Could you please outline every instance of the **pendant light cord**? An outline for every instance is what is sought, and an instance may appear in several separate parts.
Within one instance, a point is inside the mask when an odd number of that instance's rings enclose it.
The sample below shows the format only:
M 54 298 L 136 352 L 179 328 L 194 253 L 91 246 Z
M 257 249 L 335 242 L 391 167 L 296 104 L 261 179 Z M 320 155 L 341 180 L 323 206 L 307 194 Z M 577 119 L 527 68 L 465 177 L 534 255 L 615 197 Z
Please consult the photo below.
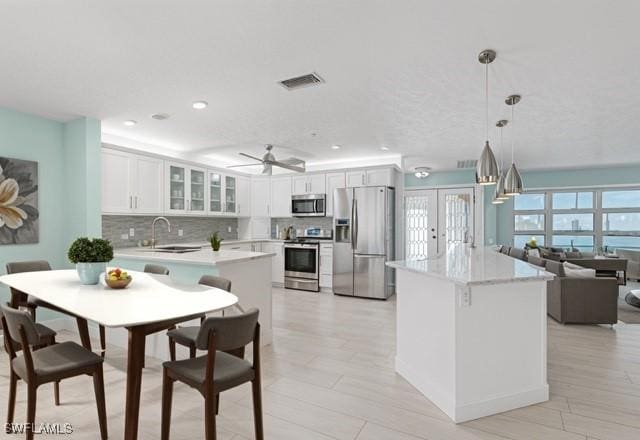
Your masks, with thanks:
M 485 90 L 486 110 L 486 141 L 489 142 L 489 63 L 487 58 L 485 58 L 485 67 L 486 65 L 485 74 Z
M 504 126 L 500 126 L 500 168 L 501 172 L 503 171 L 504 167 L 504 161 L 503 142 L 503 130 Z
M 514 108 L 515 104 L 514 102 L 511 106 L 511 117 L 512 131 L 511 148 L 512 164 L 514 164 L 515 163 L 514 158 L 514 153 L 515 133 L 515 129 Z

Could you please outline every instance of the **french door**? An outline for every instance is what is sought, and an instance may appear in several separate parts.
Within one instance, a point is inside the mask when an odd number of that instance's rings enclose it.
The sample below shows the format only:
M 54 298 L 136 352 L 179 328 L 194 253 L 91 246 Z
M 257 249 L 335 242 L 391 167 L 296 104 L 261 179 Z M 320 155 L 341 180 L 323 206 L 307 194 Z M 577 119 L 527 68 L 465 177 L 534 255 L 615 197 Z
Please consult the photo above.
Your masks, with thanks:
M 474 190 L 471 186 L 467 188 L 459 188 L 424 190 L 405 190 L 405 259 L 411 259 L 426 258 L 444 252 L 449 245 L 455 243 L 472 243 L 474 236 Z

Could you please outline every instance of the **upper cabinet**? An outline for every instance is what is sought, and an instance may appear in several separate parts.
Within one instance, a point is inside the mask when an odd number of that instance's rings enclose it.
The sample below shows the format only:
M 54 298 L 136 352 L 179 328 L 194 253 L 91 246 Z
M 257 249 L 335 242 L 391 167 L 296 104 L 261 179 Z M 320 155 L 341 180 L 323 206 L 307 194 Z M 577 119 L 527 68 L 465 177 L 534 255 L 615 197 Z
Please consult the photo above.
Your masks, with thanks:
M 236 182 L 236 187 L 237 207 L 236 212 L 239 217 L 251 217 L 251 183 L 249 177 L 235 176 Z
M 271 217 L 291 217 L 291 206 L 292 184 L 292 177 L 273 177 L 271 180 Z
M 107 213 L 163 213 L 163 160 L 110 149 L 102 149 L 102 212 Z
M 208 213 L 216 215 L 238 215 L 238 197 L 237 178 L 234 176 L 224 175 L 217 171 L 208 171 L 209 199 L 207 209 Z
M 178 163 L 167 162 L 165 172 L 165 190 L 167 195 L 168 203 L 166 211 L 170 213 L 191 214 L 205 214 L 207 210 L 206 203 L 207 197 L 206 172 L 204 169 L 188 166 Z
M 270 178 L 253 178 L 251 181 L 251 213 L 252 217 L 270 217 L 270 201 L 271 197 L 270 184 Z
M 374 169 L 350 171 L 346 172 L 346 181 L 347 187 L 374 186 L 395 186 L 394 179 L 394 170 L 391 168 L 378 168 Z
M 292 177 L 293 187 L 292 194 L 295 195 L 318 194 L 322 194 L 326 193 L 325 174 L 303 174 Z
M 326 173 L 326 216 L 333 217 L 333 195 L 335 189 L 340 188 L 346 188 L 346 177 L 344 172 L 339 172 L 335 173 Z

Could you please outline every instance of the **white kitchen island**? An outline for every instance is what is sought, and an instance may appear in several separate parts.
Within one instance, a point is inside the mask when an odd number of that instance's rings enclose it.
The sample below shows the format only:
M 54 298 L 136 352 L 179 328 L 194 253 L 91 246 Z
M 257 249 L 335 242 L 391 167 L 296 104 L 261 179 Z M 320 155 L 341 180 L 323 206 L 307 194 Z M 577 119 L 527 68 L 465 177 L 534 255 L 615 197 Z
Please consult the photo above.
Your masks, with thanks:
M 271 259 L 276 254 L 235 250 L 221 250 L 214 253 L 210 246 L 204 246 L 196 252 L 172 253 L 154 251 L 148 248 L 133 248 L 115 249 L 114 259 L 108 266 L 117 266 L 125 269 L 142 271 L 145 264 L 150 263 L 163 265 L 169 269 L 171 280 L 189 285 L 196 284 L 202 275 L 216 275 L 232 280 L 232 294 L 238 297 L 240 306 L 245 309 L 255 307 L 260 310 L 261 338 L 262 345 L 270 344 L 272 340 L 272 324 Z M 146 355 L 168 360 L 168 344 L 165 333 L 151 336 L 147 339 Z M 107 329 L 107 342 L 126 347 L 126 334 L 116 329 Z M 188 349 L 178 346 L 178 357 L 188 357 Z M 182 325 L 199 325 L 199 320 L 195 320 Z
M 452 246 L 447 252 L 434 258 L 390 262 L 386 264 L 396 269 L 397 289 L 397 336 L 396 371 L 413 385 L 457 423 L 549 400 L 546 368 L 547 357 L 546 310 L 546 282 L 554 276 L 534 266 L 487 248 L 471 249 L 467 246 Z

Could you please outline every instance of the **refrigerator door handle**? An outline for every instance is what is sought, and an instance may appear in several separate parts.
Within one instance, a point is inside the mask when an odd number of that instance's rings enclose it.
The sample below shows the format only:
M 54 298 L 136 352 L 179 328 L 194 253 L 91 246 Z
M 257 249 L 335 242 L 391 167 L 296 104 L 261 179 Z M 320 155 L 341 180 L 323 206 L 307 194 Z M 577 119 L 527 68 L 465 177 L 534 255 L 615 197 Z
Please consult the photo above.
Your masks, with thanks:
M 352 237 L 353 249 L 356 250 L 358 245 L 358 212 L 357 199 L 354 198 L 353 203 L 353 215 L 352 228 L 353 232 L 352 233 Z

